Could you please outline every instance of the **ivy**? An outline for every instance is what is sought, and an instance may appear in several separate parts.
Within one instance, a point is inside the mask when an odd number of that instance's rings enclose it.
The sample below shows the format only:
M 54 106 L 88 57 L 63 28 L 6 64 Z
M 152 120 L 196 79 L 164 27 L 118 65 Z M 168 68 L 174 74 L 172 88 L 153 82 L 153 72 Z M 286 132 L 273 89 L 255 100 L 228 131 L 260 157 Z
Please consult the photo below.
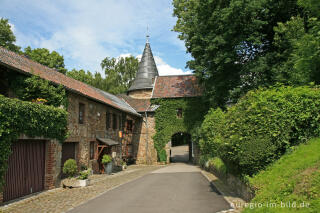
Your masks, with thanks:
M 198 97 L 193 98 L 187 98 L 165 99 L 153 99 L 152 104 L 161 106 L 156 110 L 155 117 L 155 125 L 156 133 L 153 138 L 155 147 L 158 153 L 162 153 L 165 146 L 171 139 L 172 135 L 179 132 L 191 133 L 195 128 L 202 120 L 207 111 L 206 106 L 202 102 L 202 98 Z M 180 119 L 177 115 L 177 109 L 182 109 L 182 116 Z M 164 157 L 161 158 L 165 159 Z
M 31 137 L 42 136 L 46 138 L 55 139 L 59 140 L 61 143 L 67 138 L 67 113 L 65 110 L 50 106 L 32 103 L 15 99 L 11 99 L 0 95 L 0 187 L 2 187 L 4 183 L 4 176 L 7 169 L 7 162 L 11 152 L 11 145 L 12 141 L 16 140 L 21 133 Z
M 27 101 L 31 101 L 35 102 L 35 101 L 40 99 L 45 100 L 44 104 L 53 106 L 58 107 L 63 106 L 67 109 L 67 99 L 66 92 L 63 86 L 61 85 L 56 86 L 47 80 L 43 79 L 36 75 L 32 75 L 31 77 L 27 77 L 19 74 L 14 73 L 9 76 L 11 82 L 10 87 L 13 91 L 16 96 L 21 100 Z

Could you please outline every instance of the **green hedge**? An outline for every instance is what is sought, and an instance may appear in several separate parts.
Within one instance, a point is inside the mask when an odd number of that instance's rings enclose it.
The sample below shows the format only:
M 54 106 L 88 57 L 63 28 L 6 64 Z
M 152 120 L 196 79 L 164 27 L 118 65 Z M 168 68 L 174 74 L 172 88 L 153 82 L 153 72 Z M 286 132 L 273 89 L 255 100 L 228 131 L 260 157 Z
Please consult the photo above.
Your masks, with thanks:
M 67 113 L 65 110 L 49 106 L 32 103 L 18 100 L 19 99 L 10 99 L 0 95 L 0 188 L 4 182 L 4 175 L 7 169 L 7 162 L 8 158 L 11 153 L 11 145 L 12 141 L 16 140 L 20 134 L 24 134 L 30 136 L 30 137 L 41 136 L 48 138 L 56 139 L 63 143 L 67 136 Z
M 288 148 L 301 142 L 304 142 L 313 137 L 319 136 L 320 130 L 320 93 L 319 89 L 313 88 L 307 86 L 294 88 L 290 87 L 281 86 L 268 89 L 260 89 L 249 92 L 245 97 L 241 98 L 237 104 L 231 107 L 223 114 L 220 109 L 210 111 L 202 125 L 202 140 L 200 144 L 202 153 L 220 157 L 235 174 L 248 175 L 252 175 L 263 169 L 269 164 L 280 158 L 284 154 Z

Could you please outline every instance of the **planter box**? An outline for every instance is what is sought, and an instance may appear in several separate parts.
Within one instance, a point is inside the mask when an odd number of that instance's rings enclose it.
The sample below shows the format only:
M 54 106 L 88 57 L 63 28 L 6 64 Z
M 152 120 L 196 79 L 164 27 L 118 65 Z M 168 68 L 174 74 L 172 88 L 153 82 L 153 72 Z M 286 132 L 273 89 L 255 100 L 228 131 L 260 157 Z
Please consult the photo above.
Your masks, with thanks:
M 65 188 L 71 188 L 84 187 L 89 185 L 90 184 L 90 180 L 89 179 L 81 180 L 74 178 L 67 178 L 62 181 L 62 187 Z
M 84 179 L 86 180 L 78 180 L 79 186 L 82 187 L 88 186 L 90 184 L 90 180 L 88 179 Z

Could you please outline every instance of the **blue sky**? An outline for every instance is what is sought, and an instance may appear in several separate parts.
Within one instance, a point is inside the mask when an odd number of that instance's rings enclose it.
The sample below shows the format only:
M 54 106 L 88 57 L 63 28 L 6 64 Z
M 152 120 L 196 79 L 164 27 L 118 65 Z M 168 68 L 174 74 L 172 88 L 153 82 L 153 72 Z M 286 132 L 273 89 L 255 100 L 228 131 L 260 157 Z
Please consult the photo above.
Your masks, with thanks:
M 23 47 L 30 46 L 33 48 L 42 47 L 57 51 L 64 56 L 66 67 L 70 69 L 74 68 L 101 72 L 100 63 L 104 57 L 114 57 L 125 56 L 129 54 L 136 56 L 141 55 L 145 44 L 147 27 L 149 26 L 151 48 L 155 57 L 160 75 L 177 74 L 182 74 L 191 73 L 185 67 L 187 61 L 191 58 L 189 54 L 186 54 L 184 43 L 177 38 L 178 34 L 171 31 L 177 19 L 172 16 L 173 10 L 171 0 L 56 0 L 52 1 L 46 0 L 0 0 L 0 17 L 8 18 L 12 26 L 17 39 L 17 44 Z

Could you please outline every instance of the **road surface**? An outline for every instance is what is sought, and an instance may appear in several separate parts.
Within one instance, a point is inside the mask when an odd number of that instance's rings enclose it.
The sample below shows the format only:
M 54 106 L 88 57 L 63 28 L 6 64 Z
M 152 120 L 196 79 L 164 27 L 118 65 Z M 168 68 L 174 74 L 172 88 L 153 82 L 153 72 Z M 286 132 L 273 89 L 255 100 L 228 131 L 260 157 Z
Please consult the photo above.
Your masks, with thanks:
M 118 213 L 185 213 L 212 213 L 230 209 L 230 205 L 224 200 L 223 196 L 217 194 L 208 181 L 201 173 L 197 167 L 192 165 L 181 163 L 176 163 L 155 171 L 142 177 L 106 192 L 100 196 L 81 205 L 68 212 L 71 213 L 95 213 L 99 212 Z

